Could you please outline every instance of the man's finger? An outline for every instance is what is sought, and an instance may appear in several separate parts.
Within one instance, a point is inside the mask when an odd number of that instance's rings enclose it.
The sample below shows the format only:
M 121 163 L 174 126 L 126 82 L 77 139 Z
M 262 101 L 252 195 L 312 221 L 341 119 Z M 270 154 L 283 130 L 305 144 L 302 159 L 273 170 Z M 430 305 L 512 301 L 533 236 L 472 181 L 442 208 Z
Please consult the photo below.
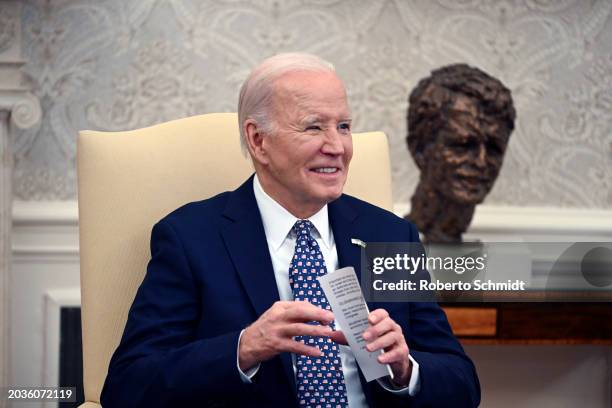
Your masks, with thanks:
M 283 334 L 288 335 L 292 337 L 297 336 L 306 336 L 329 337 L 333 331 L 330 326 L 314 324 L 298 323 L 292 323 L 287 325 L 281 330 Z
M 316 347 L 308 346 L 301 342 L 293 340 L 288 340 L 282 344 L 281 349 L 283 351 L 300 355 L 312 356 L 313 357 L 319 357 L 323 355 L 320 349 Z
M 342 345 L 348 345 L 348 342 L 343 332 L 339 330 L 334 330 L 336 331 L 332 331 L 332 333 L 329 337 L 335 342 Z
M 395 327 L 395 323 L 392 319 L 387 317 L 383 320 L 365 330 L 363 334 L 363 338 L 367 341 L 370 341 L 385 334 L 386 333 L 392 331 Z
M 405 355 L 400 348 L 396 348 L 381 354 L 376 359 L 382 364 L 391 364 L 403 361 L 408 359 L 407 355 Z
M 398 342 L 398 334 L 394 332 L 387 332 L 382 336 L 371 342 L 366 345 L 366 349 L 371 352 L 376 351 L 381 349 L 385 349 L 392 346 Z
M 280 301 L 276 301 L 273 306 L 276 305 L 282 308 L 282 309 L 286 309 L 290 307 L 291 305 L 292 304 L 296 302 L 292 301 L 284 301 L 278 300 Z
M 334 317 L 332 312 L 321 308 L 306 302 L 294 302 L 292 306 L 288 307 L 285 312 L 285 317 L 287 321 L 296 322 L 318 321 L 326 325 L 333 321 Z
M 373 311 L 369 314 L 368 319 L 368 320 L 371 325 L 375 325 L 376 324 L 385 318 L 389 316 L 388 312 L 384 309 L 380 308 Z

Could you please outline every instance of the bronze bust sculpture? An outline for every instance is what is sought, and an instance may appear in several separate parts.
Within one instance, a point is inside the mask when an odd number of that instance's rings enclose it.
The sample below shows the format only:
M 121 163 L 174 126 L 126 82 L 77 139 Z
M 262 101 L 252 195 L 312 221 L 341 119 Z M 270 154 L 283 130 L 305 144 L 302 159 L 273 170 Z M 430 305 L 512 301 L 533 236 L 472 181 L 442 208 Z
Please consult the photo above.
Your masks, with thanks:
M 482 202 L 492 187 L 498 175 L 510 135 L 513 129 L 516 115 L 510 91 L 501 82 L 482 71 L 464 64 L 454 64 L 432 71 L 431 76 L 421 80 L 409 96 L 407 145 L 421 173 L 419 182 L 411 200 L 411 212 L 405 217 L 413 221 L 424 235 L 426 242 L 437 243 L 461 242 L 463 234 L 471 222 L 476 205 Z

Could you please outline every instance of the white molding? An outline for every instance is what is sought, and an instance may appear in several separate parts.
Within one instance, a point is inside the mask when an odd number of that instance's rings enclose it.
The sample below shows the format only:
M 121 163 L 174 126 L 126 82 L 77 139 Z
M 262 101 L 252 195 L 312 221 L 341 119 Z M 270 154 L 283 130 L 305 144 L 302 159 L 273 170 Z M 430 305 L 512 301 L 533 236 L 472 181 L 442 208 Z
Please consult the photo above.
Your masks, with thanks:
M 31 201 L 15 200 L 13 204 L 13 223 L 15 226 L 34 225 L 68 226 L 78 226 L 78 204 L 76 200 L 66 201 Z
M 44 342 L 43 373 L 42 384 L 45 386 L 59 386 L 59 364 L 60 342 L 61 331 L 60 329 L 61 307 L 80 307 L 81 303 L 80 292 L 80 288 L 71 288 L 69 289 L 58 289 L 48 290 L 44 296 L 45 317 L 44 324 Z M 45 402 L 44 407 L 54 407 L 57 403 L 49 402 Z
M 13 238 L 12 247 L 13 263 L 78 263 L 79 257 L 78 224 L 78 209 L 76 201 L 15 201 L 13 205 Z
M 13 255 L 12 264 L 48 264 L 52 263 L 57 264 L 79 263 L 79 256 L 78 247 L 67 247 L 63 248 L 57 247 L 31 247 L 25 248 L 13 246 Z
M 612 241 L 612 210 L 592 209 L 574 209 L 539 207 L 525 207 L 491 206 L 484 205 L 478 207 L 471 227 L 466 235 L 467 239 L 480 239 L 484 241 L 494 241 L 515 240 L 527 242 L 557 241 L 568 242 L 586 241 L 605 242 Z M 13 224 L 12 249 L 13 263 L 79 263 L 78 223 L 78 206 L 76 201 L 15 201 L 13 208 Z M 400 216 L 409 212 L 409 205 L 399 202 L 394 208 L 396 214 Z
M 477 207 L 472 226 L 481 229 L 493 228 L 526 229 L 530 230 L 537 229 L 548 230 L 604 232 L 612 233 L 612 209 L 565 208 L 555 207 L 481 205 Z M 76 200 L 62 201 L 31 201 L 15 200 L 13 207 L 13 222 L 16 226 L 40 224 L 51 225 L 78 226 L 78 204 Z M 401 217 L 410 211 L 409 203 L 394 203 L 394 213 Z
M 477 208 L 472 228 L 480 231 L 501 230 L 544 232 L 576 233 L 583 234 L 603 234 L 612 236 L 612 210 L 594 209 L 577 209 L 550 207 L 520 207 L 498 206 L 483 206 Z
M 612 238 L 612 209 L 584 209 L 549 207 L 540 207 L 528 206 L 524 207 L 481 205 L 477 207 L 468 233 L 475 235 L 484 234 L 507 234 L 523 236 L 531 236 L 536 234 L 540 236 L 575 236 L 582 237 L 586 240 L 591 239 L 600 239 L 604 237 Z M 394 213 L 401 217 L 410 211 L 410 205 L 406 203 L 397 203 L 394 207 Z
M 596 209 L 576 209 L 537 207 L 517 207 L 484 205 L 477 208 L 472 224 L 466 235 L 467 239 L 477 238 L 486 241 L 521 240 L 526 242 L 551 241 L 612 241 L 612 210 Z M 78 206 L 76 201 L 15 201 L 13 207 L 12 263 L 78 263 L 79 252 L 78 229 Z M 394 211 L 399 217 L 409 212 L 409 204 L 399 203 L 394 206 Z

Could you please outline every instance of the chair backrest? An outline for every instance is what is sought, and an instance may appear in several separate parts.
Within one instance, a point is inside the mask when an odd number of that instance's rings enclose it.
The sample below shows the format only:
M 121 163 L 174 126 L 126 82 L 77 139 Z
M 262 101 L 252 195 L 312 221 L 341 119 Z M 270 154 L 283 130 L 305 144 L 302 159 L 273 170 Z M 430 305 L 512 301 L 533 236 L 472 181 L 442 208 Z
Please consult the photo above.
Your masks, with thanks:
M 240 152 L 237 115 L 233 113 L 220 113 L 190 117 L 132 131 L 118 132 L 80 131 L 77 150 L 83 349 L 83 362 L 85 401 L 97 404 L 111 356 L 120 341 L 130 305 L 143 278 L 150 255 L 149 244 L 150 234 L 153 224 L 174 209 L 185 203 L 210 197 L 220 192 L 235 189 L 253 172 L 251 163 Z M 353 134 L 354 154 L 345 191 L 381 207 L 390 209 L 392 205 L 389 154 L 386 136 L 380 132 Z

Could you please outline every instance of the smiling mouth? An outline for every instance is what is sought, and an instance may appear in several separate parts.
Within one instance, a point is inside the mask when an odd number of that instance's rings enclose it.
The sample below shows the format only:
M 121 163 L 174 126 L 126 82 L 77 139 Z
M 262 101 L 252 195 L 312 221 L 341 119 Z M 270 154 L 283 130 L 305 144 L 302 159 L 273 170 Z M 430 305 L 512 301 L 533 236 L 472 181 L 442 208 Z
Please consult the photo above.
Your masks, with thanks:
M 488 178 L 476 177 L 459 177 L 458 179 L 465 182 L 473 183 L 484 184 L 489 182 L 489 180 Z
M 320 167 L 318 168 L 310 169 L 310 171 L 321 174 L 335 174 L 339 172 L 340 170 L 340 168 L 336 167 Z
M 490 177 L 485 176 L 487 175 L 477 174 L 461 174 L 461 173 L 456 175 L 456 178 L 459 180 L 471 183 L 487 183 L 490 181 Z

